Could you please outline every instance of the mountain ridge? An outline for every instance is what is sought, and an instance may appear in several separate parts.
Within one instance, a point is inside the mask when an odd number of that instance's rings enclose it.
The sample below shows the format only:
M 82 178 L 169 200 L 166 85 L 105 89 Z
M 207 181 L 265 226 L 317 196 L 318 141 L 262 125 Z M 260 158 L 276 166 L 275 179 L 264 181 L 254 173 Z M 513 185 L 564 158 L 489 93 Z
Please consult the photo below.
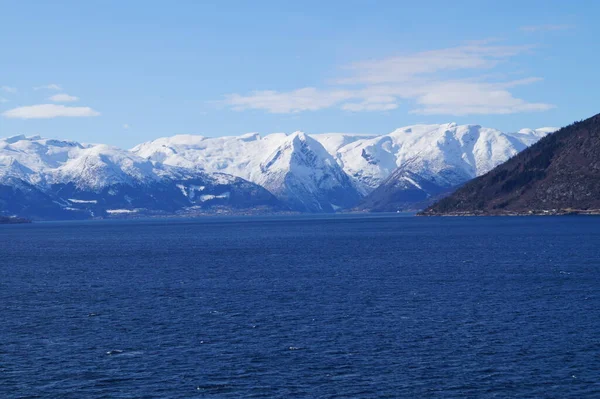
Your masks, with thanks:
M 270 207 L 274 210 L 287 209 L 270 193 L 262 187 L 237 177 L 216 173 L 212 175 L 197 169 L 189 169 L 154 163 L 125 150 L 105 145 L 83 145 L 79 143 L 32 137 L 16 136 L 0 141 L 0 209 L 4 213 L 41 219 L 74 219 L 109 216 L 113 214 L 137 214 L 194 212 L 220 206 L 239 208 Z
M 486 174 L 467 183 L 453 194 L 443 199 L 423 211 L 421 215 L 492 215 L 596 213 L 600 210 L 600 113 L 585 120 L 573 123 L 543 138 L 525 150 L 501 164 Z
M 504 133 L 496 129 L 482 127 L 478 125 L 460 125 L 450 123 L 438 125 L 413 125 L 397 129 L 391 133 L 380 135 L 329 133 L 310 135 L 300 132 L 289 134 L 275 133 L 264 136 L 254 132 L 245 135 L 212 138 L 191 135 L 166 137 L 138 145 L 131 151 L 154 161 L 175 165 L 189 166 L 196 165 L 208 171 L 220 171 L 235 175 L 264 186 L 289 206 L 311 211 L 334 210 L 358 206 L 363 209 L 370 204 L 369 200 L 360 202 L 362 197 L 367 197 L 399 168 L 406 169 L 409 164 L 413 167 L 408 171 L 440 187 L 437 191 L 444 192 L 490 169 L 542 137 L 555 128 L 523 129 L 515 133 Z M 275 154 L 297 154 L 288 143 L 294 137 L 300 137 L 309 142 L 316 159 L 320 159 L 320 174 L 332 177 L 331 183 L 325 189 L 337 193 L 337 202 L 328 200 L 328 194 L 322 194 L 318 176 L 308 177 L 307 173 L 294 173 L 288 162 L 270 171 Z M 461 141 L 471 133 L 472 146 Z M 342 175 L 343 170 L 350 182 Z
M 449 193 L 466 182 L 488 171 L 498 164 L 513 156 L 554 129 L 553 128 L 533 129 L 523 129 L 517 133 L 505 133 L 498 130 L 477 125 L 459 125 L 452 123 L 439 125 L 415 125 L 396 130 L 383 139 L 394 143 L 398 150 L 387 153 L 371 143 L 361 149 L 370 154 L 369 160 L 392 156 L 392 165 L 399 165 L 390 174 L 381 181 L 377 187 L 366 196 L 358 206 L 358 210 L 365 209 L 372 211 L 408 211 L 422 209 L 441 196 Z
M 193 166 L 199 167 L 209 172 L 222 172 L 241 177 L 264 187 L 289 206 L 295 209 L 312 212 L 324 211 L 332 212 L 338 209 L 352 206 L 360 199 L 360 195 L 337 162 L 318 141 L 306 134 L 298 131 L 291 134 L 276 133 L 262 137 L 257 134 L 211 138 L 200 138 L 192 136 L 181 136 L 167 137 L 141 144 L 133 148 L 132 152 L 148 159 L 170 165 Z
M 391 190 L 399 190 L 406 207 L 424 207 L 423 196 L 428 201 L 475 176 L 478 172 L 521 150 L 547 133 L 545 129 L 526 129 L 510 134 L 476 125 L 451 125 L 415 125 L 398 129 L 386 135 L 343 134 L 337 133 L 310 135 L 300 131 L 289 134 L 277 133 L 263 136 L 255 132 L 239 136 L 213 137 L 182 135 L 163 138 L 141 144 L 129 150 L 102 144 L 85 144 L 72 141 L 20 135 L 0 140 L 0 210 L 3 214 L 39 218 L 80 218 L 157 213 L 206 212 L 211 209 L 248 211 L 254 209 L 263 209 L 268 212 L 333 212 L 352 209 L 363 201 L 363 210 L 397 209 L 383 203 L 387 195 L 395 196 Z M 373 207 L 366 200 L 373 193 L 385 193 Z M 378 189 L 384 182 L 390 186 L 385 189 Z M 464 136 L 473 141 L 465 145 Z M 479 146 L 486 151 L 474 151 Z

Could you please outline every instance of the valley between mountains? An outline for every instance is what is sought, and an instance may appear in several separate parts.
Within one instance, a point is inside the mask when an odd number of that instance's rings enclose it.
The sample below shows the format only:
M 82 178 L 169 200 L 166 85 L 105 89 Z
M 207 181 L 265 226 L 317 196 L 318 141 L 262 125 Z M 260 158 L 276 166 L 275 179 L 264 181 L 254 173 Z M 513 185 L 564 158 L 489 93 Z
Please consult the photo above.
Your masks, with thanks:
M 88 144 L 47 138 L 18 136 L 0 139 L 0 215 L 45 220 L 164 215 L 245 214 L 291 212 L 404 211 L 422 209 L 475 177 L 483 175 L 551 133 L 556 128 L 524 129 L 511 134 L 480 126 L 450 124 L 405 126 L 384 135 L 280 133 L 262 136 L 254 133 L 239 136 L 217 137 L 182 135 L 157 139 L 127 150 L 101 144 Z

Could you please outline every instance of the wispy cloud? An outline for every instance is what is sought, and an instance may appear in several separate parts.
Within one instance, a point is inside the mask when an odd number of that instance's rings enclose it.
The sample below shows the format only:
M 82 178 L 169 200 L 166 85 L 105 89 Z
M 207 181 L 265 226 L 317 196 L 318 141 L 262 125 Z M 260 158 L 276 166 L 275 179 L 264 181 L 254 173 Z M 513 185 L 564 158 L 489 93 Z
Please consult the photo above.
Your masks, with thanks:
M 457 47 L 416 53 L 376 60 L 357 62 L 342 68 L 349 74 L 329 82 L 324 88 L 308 87 L 285 92 L 270 90 L 256 91 L 245 95 L 237 93 L 226 95 L 224 103 L 238 111 L 253 109 L 276 113 L 293 113 L 331 108 L 337 108 L 351 112 L 386 111 L 398 108 L 401 101 L 408 101 L 415 105 L 410 113 L 456 115 L 479 114 L 503 114 L 523 112 L 543 111 L 553 108 L 551 104 L 531 102 L 515 97 L 509 90 L 514 87 L 540 82 L 541 78 L 533 77 L 510 81 L 494 81 L 491 74 L 481 74 L 516 56 L 530 51 L 532 46 L 510 46 L 494 45 L 487 42 L 474 42 Z M 448 77 L 453 71 L 471 74 L 471 78 L 453 79 Z
M 13 87 L 7 86 L 0 86 L 0 90 L 6 93 L 10 93 L 12 94 L 17 93 L 18 89 Z
M 61 85 L 53 83 L 51 84 L 39 86 L 32 88 L 35 90 L 54 90 L 58 91 L 63 90 Z
M 5 98 L 1 97 L 0 98 L 0 103 L 7 103 L 9 100 Z
M 334 106 L 342 101 L 353 98 L 353 91 L 337 90 L 319 90 L 312 87 L 308 87 L 288 92 L 266 91 L 257 91 L 245 96 L 237 94 L 233 94 L 226 96 L 226 101 L 234 110 L 259 109 L 267 110 L 272 113 L 292 113 L 304 111 L 313 111 Z
M 130 125 L 126 123 L 122 125 L 122 128 L 128 130 L 126 129 L 130 129 Z
M 447 71 L 486 69 L 492 68 L 502 61 L 531 49 L 531 46 L 499 46 L 490 45 L 485 42 L 476 42 L 467 45 L 451 48 L 428 51 L 376 60 L 356 62 L 344 68 L 352 72 L 351 76 L 336 80 L 341 84 L 374 84 L 412 81 L 416 77 L 430 75 L 440 72 Z
M 559 31 L 572 29 L 573 27 L 572 25 L 564 24 L 557 24 L 553 25 L 551 24 L 547 24 L 545 25 L 536 25 L 524 26 L 520 28 L 521 31 L 528 32 L 540 32 Z
M 392 110 L 398 108 L 398 104 L 396 103 L 394 97 L 394 101 L 376 101 L 369 99 L 359 102 L 352 103 L 352 102 L 341 105 L 341 109 L 343 110 L 355 112 L 368 111 L 387 111 Z
M 540 103 L 531 103 L 513 96 L 507 89 L 519 85 L 531 83 L 534 79 L 510 82 L 498 83 L 466 82 L 462 81 L 450 82 L 443 82 L 432 86 L 417 97 L 417 108 L 410 113 L 428 115 L 464 115 L 487 114 L 510 114 L 524 112 L 544 111 L 554 108 L 552 104 Z
M 54 104 L 40 104 L 38 105 L 26 106 L 20 107 L 5 111 L 2 115 L 7 118 L 24 119 L 47 119 L 59 117 L 89 117 L 98 116 L 101 114 L 89 107 L 72 107 Z
M 52 96 L 49 99 L 54 102 L 75 102 L 79 100 L 79 98 L 75 96 L 72 96 L 68 94 L 64 93 L 60 93 Z

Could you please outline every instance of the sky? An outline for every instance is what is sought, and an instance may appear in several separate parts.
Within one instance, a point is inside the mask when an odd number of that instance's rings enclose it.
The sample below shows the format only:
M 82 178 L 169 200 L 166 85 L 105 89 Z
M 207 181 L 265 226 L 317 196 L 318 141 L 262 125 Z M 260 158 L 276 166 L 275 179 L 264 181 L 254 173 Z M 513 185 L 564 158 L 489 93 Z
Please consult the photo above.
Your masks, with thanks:
M 182 134 L 214 136 L 303 131 L 310 133 L 338 132 L 384 134 L 403 126 L 420 123 L 442 123 L 477 124 L 506 131 L 568 124 L 600 112 L 598 68 L 600 61 L 598 49 L 600 1 L 446 1 L 356 0 L 300 1 L 136 1 L 0 0 L 0 138 L 21 134 L 115 145 L 126 148 L 160 137 Z

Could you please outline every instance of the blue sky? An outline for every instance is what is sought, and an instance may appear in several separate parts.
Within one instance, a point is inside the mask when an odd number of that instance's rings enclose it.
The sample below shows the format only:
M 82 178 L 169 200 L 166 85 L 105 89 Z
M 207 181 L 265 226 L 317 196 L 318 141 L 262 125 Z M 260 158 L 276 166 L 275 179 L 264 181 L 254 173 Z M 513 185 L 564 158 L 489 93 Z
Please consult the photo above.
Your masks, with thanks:
M 509 131 L 524 127 L 561 126 L 600 112 L 598 68 L 600 61 L 598 50 L 600 3 L 593 1 L 455 1 L 373 1 L 154 1 L 60 1 L 0 0 L 0 136 L 40 134 L 44 136 L 130 147 L 143 141 L 176 134 L 237 135 L 249 132 L 333 132 L 386 133 L 398 127 L 416 123 L 474 123 Z

